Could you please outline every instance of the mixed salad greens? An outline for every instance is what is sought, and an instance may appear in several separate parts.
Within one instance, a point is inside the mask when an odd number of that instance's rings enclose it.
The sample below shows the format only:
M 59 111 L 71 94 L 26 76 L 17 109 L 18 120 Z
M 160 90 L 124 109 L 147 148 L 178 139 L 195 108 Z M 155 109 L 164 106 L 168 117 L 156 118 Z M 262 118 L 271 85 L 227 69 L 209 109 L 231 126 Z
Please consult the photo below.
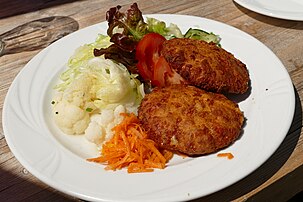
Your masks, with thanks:
M 168 27 L 165 22 L 158 20 L 154 18 L 147 18 L 146 22 L 145 22 L 141 12 L 138 7 L 136 3 L 133 3 L 127 11 L 123 12 L 120 12 L 121 6 L 117 6 L 110 9 L 106 14 L 106 19 L 108 23 L 108 28 L 107 33 L 110 38 L 110 40 L 113 44 L 106 48 L 96 49 L 94 50 L 94 54 L 96 57 L 104 54 L 105 58 L 112 59 L 125 65 L 126 65 L 130 72 L 134 73 L 138 73 L 136 66 L 137 62 L 135 55 L 137 45 L 144 36 L 149 33 L 157 33 L 163 36 L 167 39 L 178 38 L 189 38 L 211 42 L 216 43 L 218 46 L 220 42 L 220 37 L 212 33 L 209 33 L 203 30 L 195 29 L 190 29 L 183 35 L 178 25 L 171 23 Z

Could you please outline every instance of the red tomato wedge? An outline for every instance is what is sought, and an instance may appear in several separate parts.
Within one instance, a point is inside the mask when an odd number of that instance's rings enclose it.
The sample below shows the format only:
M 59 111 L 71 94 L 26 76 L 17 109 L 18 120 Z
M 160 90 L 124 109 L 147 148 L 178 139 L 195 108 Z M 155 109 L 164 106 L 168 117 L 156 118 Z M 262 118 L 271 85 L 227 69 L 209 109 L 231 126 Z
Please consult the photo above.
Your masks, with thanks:
M 139 73 L 144 80 L 150 80 L 153 86 L 164 86 L 165 84 L 165 73 L 171 71 L 169 66 L 164 57 L 160 55 L 160 51 L 163 43 L 166 39 L 161 35 L 156 33 L 151 33 L 147 34 L 141 39 L 137 45 L 136 50 L 136 58 L 138 62 L 137 66 Z
M 169 65 L 163 56 L 160 56 L 155 66 L 154 65 L 154 70 L 153 75 L 152 84 L 156 86 L 165 86 L 166 82 L 166 77 L 171 75 L 172 73 L 172 71 Z

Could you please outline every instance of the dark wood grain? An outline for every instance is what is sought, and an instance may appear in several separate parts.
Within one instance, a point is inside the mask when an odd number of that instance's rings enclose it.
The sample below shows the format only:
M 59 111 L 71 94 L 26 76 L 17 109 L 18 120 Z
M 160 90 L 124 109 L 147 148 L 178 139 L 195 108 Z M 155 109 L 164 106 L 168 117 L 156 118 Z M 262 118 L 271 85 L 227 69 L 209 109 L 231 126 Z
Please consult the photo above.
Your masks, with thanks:
M 1 0 L 0 13 L 0 18 L 11 17 L 9 16 L 17 15 L 25 13 L 32 12 L 46 8 L 48 8 L 56 6 L 62 4 L 69 3 L 74 1 L 76 0 Z

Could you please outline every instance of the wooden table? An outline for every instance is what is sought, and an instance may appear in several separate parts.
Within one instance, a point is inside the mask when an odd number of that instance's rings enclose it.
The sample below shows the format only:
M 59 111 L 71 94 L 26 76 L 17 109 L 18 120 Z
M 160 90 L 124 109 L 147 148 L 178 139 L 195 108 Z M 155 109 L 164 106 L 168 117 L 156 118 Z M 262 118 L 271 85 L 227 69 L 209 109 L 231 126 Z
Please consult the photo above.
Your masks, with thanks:
M 157 1 L 137 0 L 139 7 L 144 14 L 158 13 L 185 14 L 199 16 L 219 21 L 228 24 L 244 31 L 255 37 L 267 46 L 282 60 L 292 79 L 296 95 L 296 106 L 294 119 L 286 138 L 276 152 L 257 170 L 242 180 L 218 192 L 202 198 L 196 201 L 242 201 L 246 200 L 263 201 L 285 201 L 303 190 L 303 145 L 302 122 L 303 76 L 303 22 L 277 19 L 264 16 L 250 11 L 239 6 L 230 0 L 213 1 L 209 0 L 200 1 L 196 0 L 185 0 L 175 1 L 169 0 Z M 32 20 L 50 16 L 69 16 L 77 21 L 80 29 L 105 20 L 105 12 L 118 4 L 127 7 L 133 2 L 125 0 L 118 1 L 102 0 L 78 1 L 33 1 L 20 1 L 6 1 L 1 5 L 0 14 L 0 34 Z M 79 200 L 63 194 L 46 185 L 32 175 L 17 161 L 7 145 L 3 132 L 2 124 L 0 124 L 0 197 L 1 201 L 35 200 L 40 201 L 56 201 Z M 1 114 L 5 96 L 10 85 L 17 74 L 32 57 L 38 53 L 41 49 L 12 54 L 7 54 L 0 57 L 0 102 Z

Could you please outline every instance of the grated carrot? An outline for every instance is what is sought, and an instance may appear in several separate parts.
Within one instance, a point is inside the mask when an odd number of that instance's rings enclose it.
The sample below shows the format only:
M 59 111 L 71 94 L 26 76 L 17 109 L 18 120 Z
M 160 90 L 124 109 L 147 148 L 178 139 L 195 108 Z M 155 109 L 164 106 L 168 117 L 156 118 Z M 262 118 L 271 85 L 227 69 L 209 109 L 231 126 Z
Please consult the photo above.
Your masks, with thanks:
M 217 157 L 227 157 L 229 159 L 233 159 L 234 157 L 232 153 L 228 152 L 229 153 L 219 153 L 218 152 Z
M 124 119 L 121 123 L 113 128 L 114 134 L 113 138 L 106 142 L 102 147 L 101 154 L 99 157 L 88 159 L 90 161 L 104 164 L 106 165 L 105 170 L 118 170 L 127 167 L 128 173 L 148 172 L 152 172 L 155 168 L 159 169 L 163 169 L 166 167 L 166 163 L 173 157 L 173 153 L 169 151 L 160 149 L 156 147 L 156 143 L 152 140 L 148 138 L 142 127 L 140 126 L 138 118 L 133 113 L 129 114 L 123 113 Z

